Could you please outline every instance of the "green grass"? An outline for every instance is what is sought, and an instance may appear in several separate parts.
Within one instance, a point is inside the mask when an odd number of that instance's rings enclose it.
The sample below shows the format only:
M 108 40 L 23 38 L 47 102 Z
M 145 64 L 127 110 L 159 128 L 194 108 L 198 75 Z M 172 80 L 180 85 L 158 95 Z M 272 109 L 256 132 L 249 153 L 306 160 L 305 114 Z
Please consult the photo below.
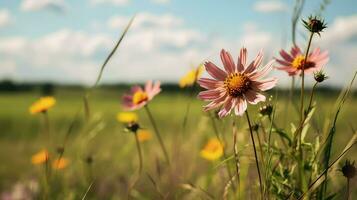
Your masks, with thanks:
M 122 92 L 112 89 L 98 89 L 89 97 L 90 113 L 90 122 L 85 122 L 83 111 L 83 90 L 57 89 L 55 95 L 58 103 L 49 112 L 53 148 L 62 145 L 70 124 L 75 120 L 75 125 L 66 145 L 65 156 L 70 158 L 72 164 L 59 175 L 65 178 L 60 184 L 65 185 L 68 194 L 79 197 L 84 193 L 90 182 L 88 167 L 84 161 L 87 156 L 93 156 L 94 160 L 91 176 L 96 178 L 95 197 L 119 199 L 126 192 L 125 183 L 129 182 L 135 175 L 138 164 L 134 138 L 128 133 L 123 132 L 123 126 L 116 121 L 116 114 L 121 111 L 120 101 Z M 210 163 L 199 157 L 199 152 L 207 139 L 214 136 L 210 121 L 207 114 L 203 113 L 201 107 L 203 103 L 195 98 L 191 99 L 184 93 L 164 91 L 154 99 L 150 106 L 169 151 L 173 163 L 175 174 L 167 174 L 163 163 L 158 161 L 163 158 L 157 141 L 155 138 L 143 144 L 144 156 L 144 171 L 154 177 L 161 191 L 176 191 L 181 183 L 193 183 L 216 195 L 221 194 L 222 186 L 216 189 L 215 184 L 226 184 L 215 175 L 210 181 L 211 174 L 218 174 L 220 169 L 214 167 L 219 163 Z M 33 154 L 46 146 L 42 133 L 42 119 L 40 115 L 30 115 L 28 111 L 29 106 L 40 96 L 37 92 L 20 92 L 16 93 L 0 93 L 0 102 L 2 106 L 0 114 L 0 159 L 2 163 L 0 167 L 0 191 L 9 189 L 14 182 L 40 177 L 42 173 L 41 167 L 31 165 L 30 159 Z M 350 98 L 342 110 L 341 115 L 337 123 L 337 131 L 333 148 L 337 152 L 341 151 L 352 135 L 352 128 L 356 129 L 355 119 L 357 111 L 357 103 L 356 98 Z M 317 94 L 316 98 L 318 110 L 314 116 L 311 138 L 321 134 L 329 128 L 327 122 L 332 119 L 332 115 L 335 111 L 337 94 Z M 286 94 L 281 91 L 278 95 L 276 122 L 280 127 L 288 127 L 287 119 L 298 122 L 298 114 L 292 107 L 287 105 Z M 244 149 L 244 144 L 250 144 L 246 123 L 243 118 L 238 120 L 239 142 L 239 149 Z M 227 151 L 231 154 L 231 125 L 229 121 L 220 123 L 219 127 L 228 142 Z M 154 191 L 148 197 L 154 198 L 158 195 L 145 174 L 138 190 L 145 191 Z M 138 112 L 141 125 L 145 128 L 152 129 L 145 112 L 143 110 Z M 182 130 L 182 125 L 188 101 L 192 102 L 185 134 Z M 252 121 L 256 120 L 256 114 L 259 106 L 251 106 L 250 110 Z M 357 154 L 356 147 L 346 156 L 352 158 Z M 180 190 L 176 195 L 187 194 L 186 190 Z M 242 154 L 251 155 L 251 148 Z M 254 167 L 253 160 L 246 161 Z M 71 189 L 71 185 L 77 185 L 77 189 Z M 246 176 L 251 176 L 253 172 L 249 172 Z

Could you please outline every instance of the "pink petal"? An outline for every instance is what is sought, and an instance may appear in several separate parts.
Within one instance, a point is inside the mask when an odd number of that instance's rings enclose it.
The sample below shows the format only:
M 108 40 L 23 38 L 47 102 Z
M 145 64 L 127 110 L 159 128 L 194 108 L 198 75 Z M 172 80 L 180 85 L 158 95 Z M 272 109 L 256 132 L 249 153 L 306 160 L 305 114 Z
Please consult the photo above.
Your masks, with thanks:
M 235 65 L 232 57 L 231 54 L 223 49 L 222 48 L 220 56 L 225 69 L 228 73 L 234 73 L 235 71 Z
M 139 91 L 143 91 L 141 87 L 139 86 L 133 86 L 131 89 L 131 93 L 135 93 Z
M 219 87 L 219 86 L 222 82 L 212 79 L 205 78 L 201 78 L 197 81 L 198 83 L 202 88 L 209 89 L 213 89 Z
M 265 91 L 270 89 L 274 87 L 275 87 L 275 86 L 277 82 L 277 78 L 272 78 L 268 79 L 259 81 L 254 81 L 250 84 L 252 84 L 251 87 L 255 90 L 261 91 Z
M 250 73 L 254 71 L 261 63 L 263 56 L 262 50 L 261 50 L 256 57 L 245 70 L 244 73 Z
M 262 78 L 268 74 L 273 68 L 274 67 L 272 67 L 275 61 L 276 60 L 271 60 L 268 64 L 263 67 L 260 71 L 257 71 L 251 74 L 249 78 L 254 81 L 255 80 Z
M 214 89 L 212 90 L 201 91 L 198 95 L 198 98 L 202 99 L 200 100 L 204 100 L 208 101 L 216 99 L 222 96 L 222 91 Z
M 245 99 L 241 98 L 237 98 L 236 104 L 234 108 L 235 115 L 240 116 L 242 116 L 243 115 L 247 108 L 247 103 Z
M 292 47 L 290 52 L 291 52 L 292 57 L 294 57 L 294 58 L 302 53 L 301 52 L 301 51 L 299 47 L 297 46 L 293 46 L 295 47 Z
M 253 90 L 249 90 L 244 93 L 244 95 L 245 97 L 249 103 L 254 105 L 258 103 L 259 102 L 267 100 L 265 99 L 267 98 L 263 95 Z
M 216 99 L 203 107 L 204 109 L 204 111 L 206 111 L 214 109 L 220 106 L 226 102 L 229 98 L 226 94 L 221 97 L 217 99 Z
M 226 72 L 225 72 L 217 67 L 216 65 L 211 62 L 210 63 L 209 61 L 204 64 L 207 72 L 214 78 L 218 80 L 224 81 L 227 76 Z
M 151 91 L 153 86 L 153 82 L 150 80 L 146 82 L 145 86 L 145 90 L 146 92 Z
M 240 72 L 244 71 L 244 66 L 246 65 L 247 55 L 247 49 L 243 47 L 240 51 L 240 54 L 238 58 L 237 67 L 238 72 Z
M 226 101 L 224 106 L 223 107 L 219 112 L 218 114 L 220 118 L 222 118 L 230 114 L 231 111 L 233 107 L 233 102 L 231 97 L 229 97 Z
M 291 66 L 291 63 L 283 60 L 278 59 L 274 59 L 280 64 L 286 66 Z
M 291 62 L 293 61 L 293 59 L 286 51 L 282 50 L 279 52 L 283 59 L 284 58 L 286 61 Z

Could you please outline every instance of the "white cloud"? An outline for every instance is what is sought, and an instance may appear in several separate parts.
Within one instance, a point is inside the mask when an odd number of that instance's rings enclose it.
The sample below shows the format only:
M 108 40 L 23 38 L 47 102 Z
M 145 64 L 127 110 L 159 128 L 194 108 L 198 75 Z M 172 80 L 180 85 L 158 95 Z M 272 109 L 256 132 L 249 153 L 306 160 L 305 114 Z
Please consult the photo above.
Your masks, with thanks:
M 170 0 L 150 0 L 154 3 L 159 4 L 166 4 L 170 2 Z
M 330 60 L 325 69 L 327 73 L 330 77 L 329 81 L 333 85 L 346 85 L 354 72 L 357 70 L 356 56 L 355 54 L 357 51 L 357 15 L 353 15 L 349 16 L 340 16 L 335 19 L 321 35 L 321 37 L 315 37 L 314 46 L 320 46 L 324 50 L 328 50 L 330 55 Z
M 258 1 L 254 4 L 253 9 L 256 11 L 265 13 L 278 12 L 282 12 L 287 10 L 287 5 L 282 2 L 278 0 L 262 0 Z
M 185 27 L 183 20 L 170 14 L 156 15 L 144 13 L 138 15 L 117 53 L 109 63 L 104 75 L 104 81 L 110 82 L 127 81 L 135 82 L 150 79 L 156 79 L 164 81 L 174 81 L 179 79 L 193 64 L 197 64 L 206 59 L 212 60 L 220 65 L 219 53 L 222 48 L 232 51 L 232 56 L 237 57 L 240 47 L 244 45 L 249 49 L 250 58 L 254 57 L 259 49 L 265 48 L 265 52 L 270 51 L 274 46 L 271 34 L 255 29 L 255 31 L 246 31 L 240 39 L 229 40 L 220 36 L 211 36 L 198 30 Z M 33 78 L 69 82 L 78 82 L 90 84 L 94 81 L 101 64 L 113 46 L 116 39 L 106 34 L 90 34 L 86 32 L 64 29 L 38 38 L 32 39 L 20 37 L 9 37 L 0 39 L 0 59 L 5 58 L 16 62 L 16 66 L 26 66 L 25 70 L 19 70 L 18 76 L 29 79 Z M 127 16 L 117 16 L 108 22 L 111 27 L 121 31 L 129 20 Z M 31 71 L 31 73 L 26 73 L 22 71 Z M 118 21 L 113 24 L 113 19 Z
M 30 11 L 49 10 L 58 12 L 62 12 L 65 11 L 66 7 L 64 0 L 23 0 L 20 7 L 24 11 Z
M 141 28 L 159 28 L 157 27 L 168 29 L 166 28 L 171 28 L 175 27 L 180 26 L 184 23 L 182 19 L 170 14 L 154 15 L 156 14 L 149 13 L 143 12 L 145 13 L 139 13 L 135 18 L 134 22 L 132 26 L 132 29 Z M 129 21 L 131 17 L 123 16 L 115 16 L 111 18 L 110 18 L 107 23 L 108 27 L 112 29 L 120 29 L 124 28 Z
M 117 6 L 123 6 L 127 5 L 130 1 L 131 0 L 91 0 L 91 2 L 93 5 L 102 4 L 109 4 Z
M 8 26 L 11 22 L 11 17 L 10 12 L 6 9 L 1 9 L 0 12 L 0 28 Z

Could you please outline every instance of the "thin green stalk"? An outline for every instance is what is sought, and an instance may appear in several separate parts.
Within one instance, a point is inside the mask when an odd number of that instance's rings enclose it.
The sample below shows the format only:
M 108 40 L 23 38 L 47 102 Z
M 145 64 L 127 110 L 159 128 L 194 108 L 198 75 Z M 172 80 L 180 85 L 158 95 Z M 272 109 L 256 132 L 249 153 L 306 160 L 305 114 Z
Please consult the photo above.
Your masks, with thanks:
M 250 134 L 253 146 L 255 158 L 256 165 L 259 178 L 260 187 L 261 197 L 263 200 L 263 187 L 262 182 L 261 175 L 260 171 L 258 158 L 256 150 L 255 142 L 253 134 L 253 132 L 249 116 L 247 109 L 245 112 L 247 120 L 249 126 Z
M 225 143 L 221 137 L 220 136 L 220 132 L 218 130 L 214 117 L 211 112 L 209 112 L 209 116 L 212 122 L 212 126 L 216 137 L 220 142 L 222 146 L 224 146 L 224 142 Z M 228 164 L 227 162 L 226 167 L 227 173 L 230 179 L 232 176 L 232 174 Z M 226 148 L 223 148 L 223 154 L 224 160 L 227 160 L 228 158 L 226 152 Z M 235 193 L 236 187 L 234 183 L 233 181 L 232 184 L 232 188 Z
M 148 106 L 147 104 L 145 107 L 145 109 L 150 120 L 154 129 L 156 135 L 159 141 L 159 143 L 160 145 L 166 160 L 169 165 L 170 165 L 170 162 L 168 154 L 162 139 L 161 136 L 161 135 L 154 119 Z
M 264 168 L 265 161 L 264 157 L 263 150 L 260 137 L 259 134 L 259 132 L 257 131 L 255 131 L 257 136 L 258 142 L 259 147 L 262 161 L 263 167 Z
M 312 40 L 314 34 L 315 33 L 311 32 L 308 43 L 307 50 L 306 50 L 304 62 L 301 71 L 302 69 L 302 73 L 301 75 L 302 79 L 301 86 L 301 94 L 300 99 L 301 103 L 300 112 L 300 125 L 298 133 L 299 134 L 298 139 L 298 143 L 297 147 L 299 151 L 299 155 L 298 162 L 299 160 L 298 169 L 300 179 L 300 183 L 303 190 L 305 190 L 307 186 L 304 173 L 303 158 L 303 153 L 301 148 L 302 136 L 302 131 L 304 124 L 304 115 L 305 117 L 304 110 L 304 80 L 305 74 L 304 72 L 307 61 Z
M 315 84 L 313 86 L 311 93 L 309 102 L 307 110 L 307 113 L 310 111 L 314 95 L 315 90 L 318 83 L 319 82 L 315 82 Z M 305 119 L 306 117 L 308 115 L 305 115 Z
M 347 178 L 347 187 L 346 200 L 349 200 L 350 198 L 350 178 Z
M 48 157 L 45 162 L 45 168 L 44 166 L 45 174 L 45 192 L 44 197 L 45 199 L 49 199 L 50 181 L 50 176 L 51 172 L 50 163 L 49 157 Z M 46 140 L 47 145 L 47 149 L 46 149 L 48 152 L 51 146 L 50 141 L 50 125 L 49 121 L 48 112 L 46 111 L 43 112 L 44 128 L 44 134 L 47 141 Z
M 237 133 L 235 124 L 235 120 L 233 119 L 232 127 L 233 139 L 233 149 L 235 161 L 236 173 L 237 177 L 238 191 L 238 197 L 240 197 L 240 189 L 239 191 L 240 185 L 240 169 L 238 153 L 237 146 Z
M 136 145 L 138 155 L 139 165 L 138 175 L 135 178 L 132 184 L 130 184 L 128 188 L 128 192 L 127 196 L 128 195 L 127 199 L 130 199 L 131 192 L 132 190 L 135 186 L 139 180 L 142 174 L 143 164 L 143 160 L 141 148 L 137 133 L 134 133 L 134 134 Z
M 137 133 L 135 133 L 135 138 L 137 150 L 139 161 L 139 176 L 141 175 L 143 166 L 143 161 L 142 152 L 139 139 Z

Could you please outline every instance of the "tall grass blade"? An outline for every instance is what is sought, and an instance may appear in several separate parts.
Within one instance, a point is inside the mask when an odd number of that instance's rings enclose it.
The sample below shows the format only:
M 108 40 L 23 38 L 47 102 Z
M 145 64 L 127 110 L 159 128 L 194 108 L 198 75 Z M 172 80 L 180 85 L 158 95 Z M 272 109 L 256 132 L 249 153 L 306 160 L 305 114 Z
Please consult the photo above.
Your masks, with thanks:
M 323 161 L 324 169 L 326 169 L 328 167 L 330 159 L 334 136 L 336 131 L 336 123 L 340 112 L 350 92 L 357 74 L 357 72 L 356 71 L 348 87 L 345 91 L 340 101 L 336 112 L 334 117 L 332 125 L 330 129 L 326 141 L 327 139 L 327 141 L 323 155 Z M 322 190 L 320 193 L 320 197 L 322 198 L 325 196 L 327 188 L 328 180 L 327 182 L 328 173 L 326 170 L 325 179 L 326 179 L 322 186 Z
M 135 17 L 135 16 L 131 18 L 131 19 L 124 30 L 120 37 L 115 46 L 112 50 L 108 56 L 105 60 L 100 69 L 100 71 L 96 80 L 93 86 L 91 87 L 93 88 L 97 87 L 98 84 L 101 78 L 106 65 L 114 54 L 124 38 L 128 31 Z

